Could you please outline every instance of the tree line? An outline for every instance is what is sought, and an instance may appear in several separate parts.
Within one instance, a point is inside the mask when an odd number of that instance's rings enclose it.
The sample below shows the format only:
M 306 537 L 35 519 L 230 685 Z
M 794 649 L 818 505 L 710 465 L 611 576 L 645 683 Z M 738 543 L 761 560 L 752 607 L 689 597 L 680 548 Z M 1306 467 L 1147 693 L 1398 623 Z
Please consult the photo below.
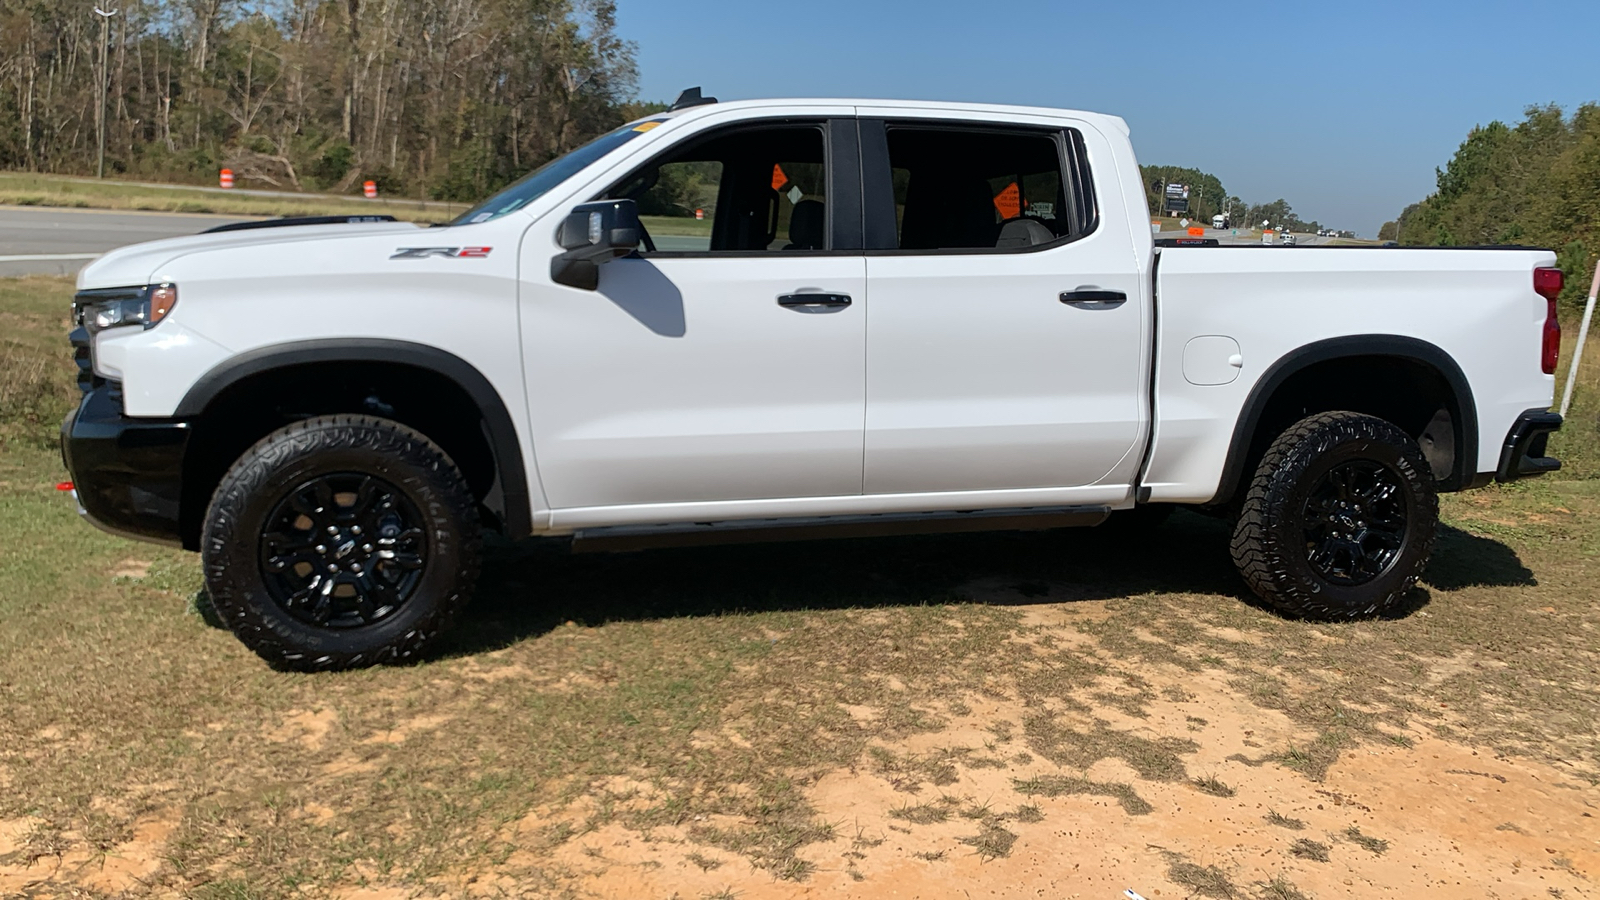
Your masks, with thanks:
M 1287 228 L 1296 232 L 1315 232 L 1323 229 L 1317 221 L 1301 219 L 1286 200 L 1280 199 L 1267 203 L 1249 204 L 1228 192 L 1218 177 L 1193 168 L 1151 165 L 1141 167 L 1149 207 L 1153 215 L 1163 216 L 1165 208 L 1164 185 L 1181 184 L 1190 186 L 1189 209 L 1185 215 L 1192 221 L 1209 224 L 1218 213 L 1227 215 L 1234 228 L 1258 227 L 1263 221 L 1270 221 L 1275 228 Z
M 342 192 L 371 179 L 386 193 L 451 200 L 470 200 L 646 110 L 630 102 L 636 86 L 635 49 L 616 34 L 614 0 L 98 0 L 99 7 L 116 13 L 104 22 L 95 12 L 96 0 L 0 0 L 0 167 L 52 173 L 95 174 L 98 155 L 97 111 L 105 101 L 105 176 L 212 183 L 223 166 L 254 186 Z
M 1568 116 L 1556 105 L 1529 106 L 1522 121 L 1510 126 L 1498 121 L 1473 129 L 1444 168 L 1436 170 L 1436 193 L 1406 208 L 1397 219 L 1384 224 L 1379 236 L 1408 246 L 1529 245 L 1554 248 L 1568 283 L 1562 301 L 1576 304 L 1586 295 L 1600 242 L 1600 105 L 1584 104 Z

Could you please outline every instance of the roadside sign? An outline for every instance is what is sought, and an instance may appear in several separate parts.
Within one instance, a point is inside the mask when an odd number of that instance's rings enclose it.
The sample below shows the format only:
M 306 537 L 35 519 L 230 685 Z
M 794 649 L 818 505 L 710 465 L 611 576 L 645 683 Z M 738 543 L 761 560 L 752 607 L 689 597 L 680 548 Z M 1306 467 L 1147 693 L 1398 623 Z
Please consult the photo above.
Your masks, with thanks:
M 1196 237 L 1204 236 L 1205 229 L 1201 227 L 1189 227 L 1186 232 L 1192 236 L 1198 236 Z

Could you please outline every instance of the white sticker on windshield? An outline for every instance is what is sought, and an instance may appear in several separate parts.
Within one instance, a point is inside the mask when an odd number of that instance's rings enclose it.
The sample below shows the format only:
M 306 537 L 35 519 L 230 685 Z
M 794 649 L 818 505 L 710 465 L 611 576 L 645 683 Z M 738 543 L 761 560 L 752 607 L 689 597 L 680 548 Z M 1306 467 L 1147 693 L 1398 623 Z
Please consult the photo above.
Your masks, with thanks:
M 482 212 L 475 216 L 470 220 L 469 224 L 475 224 L 483 222 L 493 218 L 494 214 L 491 212 Z
M 786 193 L 792 204 L 797 205 L 804 196 L 804 194 L 797 185 L 790 187 L 792 188 Z

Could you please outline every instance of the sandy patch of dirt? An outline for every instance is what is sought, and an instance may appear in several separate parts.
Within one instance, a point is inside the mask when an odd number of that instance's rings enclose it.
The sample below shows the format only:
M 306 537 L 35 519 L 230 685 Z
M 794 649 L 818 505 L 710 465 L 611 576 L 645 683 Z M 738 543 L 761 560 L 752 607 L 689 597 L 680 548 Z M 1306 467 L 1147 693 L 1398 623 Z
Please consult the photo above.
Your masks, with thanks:
M 400 723 L 390 729 L 379 732 L 361 742 L 365 744 L 398 744 L 417 733 L 434 730 L 449 722 L 454 717 L 445 713 L 435 715 L 422 715 Z
M 130 558 L 118 563 L 111 573 L 112 578 L 143 579 L 147 575 L 152 563 L 149 561 Z
M 1195 896 L 1269 897 L 1268 885 L 1291 886 L 1307 897 L 1592 897 L 1600 877 L 1600 787 L 1552 766 L 1439 739 L 1420 729 L 1346 749 L 1318 781 L 1295 769 L 1283 753 L 1317 738 L 1282 711 L 1261 706 L 1235 668 L 1193 671 L 1160 662 L 1128 669 L 1112 666 L 1056 697 L 1029 696 L 1022 690 L 948 698 L 939 730 L 874 740 L 857 765 L 823 774 L 806 789 L 818 821 L 833 825 L 832 838 L 799 847 L 795 854 L 808 875 L 800 883 L 778 880 L 743 857 L 694 842 L 692 826 L 633 830 L 615 822 L 584 831 L 588 797 L 561 810 L 541 809 L 506 833 L 519 848 L 495 876 L 521 884 L 535 872 L 559 872 L 558 883 L 584 897 L 735 895 L 750 899 L 844 894 L 864 898 L 1003 896 L 1116 897 L 1129 887 L 1151 899 Z M 1070 607 L 1031 606 L 1025 612 L 1040 657 L 1070 645 L 1087 602 Z M 1314 696 L 1324 672 L 1282 679 L 1295 692 Z M 1259 636 L 1218 626 L 1210 632 L 1223 640 L 1254 644 Z M 869 707 L 844 707 L 853 721 L 870 727 L 879 711 Z M 601 785 L 612 795 L 640 785 Z
M 103 851 L 87 844 L 74 832 L 52 832 L 43 820 L 28 818 L 0 821 L 0 896 L 50 894 L 71 886 L 73 895 L 80 895 L 85 887 L 99 895 L 117 895 L 140 892 L 154 880 L 166 860 L 168 842 L 179 821 L 174 810 L 138 819 L 133 825 L 130 839 Z
M 325 742 L 329 731 L 339 718 L 337 712 L 330 708 L 318 711 L 298 711 L 287 714 L 277 727 L 267 732 L 265 736 L 268 740 L 276 742 L 296 742 L 310 750 L 320 750 Z

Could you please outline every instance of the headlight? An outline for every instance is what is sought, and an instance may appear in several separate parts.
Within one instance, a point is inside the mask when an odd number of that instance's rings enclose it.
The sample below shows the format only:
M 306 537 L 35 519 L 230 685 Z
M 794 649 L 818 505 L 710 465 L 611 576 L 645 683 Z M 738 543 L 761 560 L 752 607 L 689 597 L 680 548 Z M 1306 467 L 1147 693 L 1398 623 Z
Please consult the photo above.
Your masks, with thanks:
M 87 290 L 79 292 L 74 298 L 73 317 L 75 323 L 83 327 L 92 335 L 111 328 L 136 325 L 148 329 L 160 322 L 177 303 L 177 287 L 170 283 L 136 287 Z

